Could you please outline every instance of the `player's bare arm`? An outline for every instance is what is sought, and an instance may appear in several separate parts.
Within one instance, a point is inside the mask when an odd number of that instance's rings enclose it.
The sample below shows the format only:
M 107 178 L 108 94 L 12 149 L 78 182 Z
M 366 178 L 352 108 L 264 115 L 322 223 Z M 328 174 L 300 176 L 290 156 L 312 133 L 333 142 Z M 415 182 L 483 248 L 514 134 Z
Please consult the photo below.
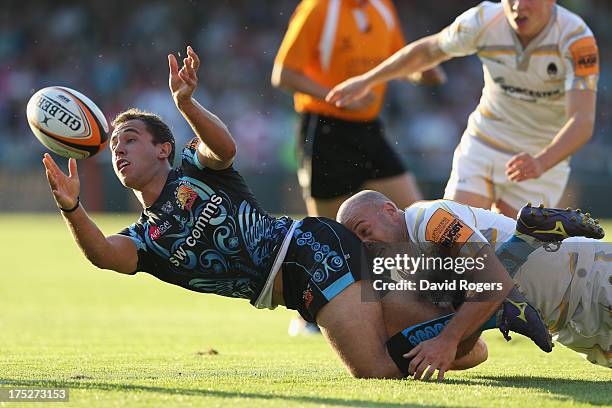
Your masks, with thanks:
M 198 81 L 197 72 L 200 65 L 200 59 L 190 45 L 187 49 L 187 57 L 183 59 L 183 65 L 179 71 L 177 59 L 173 54 L 168 55 L 169 69 L 169 86 L 176 106 L 202 142 L 198 147 L 199 159 L 208 167 L 214 169 L 223 169 L 229 167 L 232 163 L 236 153 L 236 144 L 227 127 L 219 118 L 200 105 L 193 97 Z
M 422 72 L 413 73 L 407 76 L 407 80 L 417 85 L 428 86 L 436 86 L 445 84 L 447 81 L 447 77 L 445 72 L 440 65 L 433 68 Z
M 504 299 L 510 291 L 514 284 L 490 245 L 485 245 L 477 256 L 485 261 L 485 268 L 482 272 L 489 274 L 487 280 L 503 283 L 503 291 L 492 292 L 487 301 L 471 302 L 465 302 L 437 337 L 421 343 L 407 354 L 406 358 L 412 358 L 409 368 L 409 373 L 419 380 L 425 374 L 424 379 L 429 379 L 438 369 L 438 380 L 443 380 L 445 372 L 451 368 L 457 354 L 457 350 L 460 342 L 474 335 L 482 326 L 500 307 Z
M 326 101 L 342 107 L 366 96 L 373 86 L 394 79 L 405 78 L 415 73 L 426 71 L 451 58 L 438 46 L 438 33 L 418 40 L 406 46 L 371 70 L 361 75 L 349 79 L 334 87 L 326 97 Z
M 539 177 L 545 172 L 574 153 L 590 140 L 594 129 L 596 106 L 596 92 L 591 90 L 573 90 L 566 93 L 566 111 L 567 121 L 549 145 L 537 155 L 533 156 L 526 153 L 520 153 L 507 162 L 506 171 L 509 180 L 517 182 Z
M 325 100 L 326 96 L 331 89 L 316 82 L 303 73 L 287 67 L 281 64 L 276 64 L 273 69 L 271 81 L 272 85 L 277 88 L 283 89 L 290 92 L 300 92 L 314 97 L 321 100 Z M 375 95 L 370 91 L 365 97 L 355 101 L 342 108 L 349 110 L 360 110 L 367 109 L 369 105 L 375 101 Z M 428 80 L 435 80 L 433 79 L 428 77 Z
M 126 274 L 135 274 L 137 263 L 137 253 L 135 245 L 128 237 L 116 235 L 105 237 L 98 227 L 91 219 L 79 201 L 80 183 L 77 171 L 76 159 L 69 159 L 69 175 L 63 173 L 49 154 L 45 154 L 43 160 L 46 171 L 46 176 L 57 205 L 58 205 L 75 241 L 83 253 L 90 262 L 101 269 L 107 269 Z

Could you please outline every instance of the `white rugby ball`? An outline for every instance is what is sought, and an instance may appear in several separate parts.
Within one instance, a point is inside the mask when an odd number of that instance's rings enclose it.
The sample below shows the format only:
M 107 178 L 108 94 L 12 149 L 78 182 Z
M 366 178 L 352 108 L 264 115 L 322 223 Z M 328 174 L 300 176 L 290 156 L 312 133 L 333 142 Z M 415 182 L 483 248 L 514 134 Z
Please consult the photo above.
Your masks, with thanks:
M 94 155 L 104 148 L 108 140 L 109 127 L 103 112 L 88 98 L 75 90 L 65 87 L 55 86 L 41 89 L 32 96 L 27 105 L 27 120 L 34 134 L 42 144 L 52 151 L 62 156 L 83 159 Z

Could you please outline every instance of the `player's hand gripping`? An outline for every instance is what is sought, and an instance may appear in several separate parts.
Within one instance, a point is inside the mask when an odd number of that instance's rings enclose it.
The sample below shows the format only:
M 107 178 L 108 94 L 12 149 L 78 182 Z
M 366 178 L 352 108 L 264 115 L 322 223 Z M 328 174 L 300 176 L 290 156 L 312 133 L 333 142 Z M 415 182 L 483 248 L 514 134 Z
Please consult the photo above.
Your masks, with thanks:
M 509 160 L 506 165 L 506 174 L 509 180 L 514 182 L 518 182 L 530 179 L 537 179 L 544 173 L 545 169 L 541 162 L 536 158 L 527 153 L 519 153 Z
M 358 101 L 371 95 L 370 89 L 371 87 L 369 83 L 360 76 L 358 76 L 347 80 L 335 86 L 326 96 L 326 102 L 334 105 L 339 108 L 345 108 L 350 106 Z
M 69 172 L 69 176 L 62 172 L 49 154 L 45 152 L 43 159 L 43 163 L 46 170 L 47 179 L 56 202 L 59 207 L 65 209 L 71 209 L 77 205 L 80 192 L 80 183 L 77 171 L 77 166 L 75 158 L 70 158 L 68 168 Z
M 438 370 L 437 381 L 443 381 L 445 372 L 448 371 L 452 363 L 455 359 L 457 351 L 457 343 L 449 340 L 440 335 L 429 340 L 424 341 L 418 345 L 408 353 L 403 356 L 412 359 L 409 365 L 409 375 L 413 375 L 414 379 L 419 380 L 423 375 L 423 380 L 429 380 L 433 375 L 436 370 Z
M 175 56 L 171 54 L 168 55 L 169 71 L 169 86 L 174 100 L 177 105 L 187 102 L 190 102 L 193 93 L 197 86 L 198 80 L 197 75 L 197 71 L 200 65 L 200 59 L 194 51 L 191 46 L 187 46 L 187 57 L 183 59 L 183 65 L 179 70 L 177 61 Z

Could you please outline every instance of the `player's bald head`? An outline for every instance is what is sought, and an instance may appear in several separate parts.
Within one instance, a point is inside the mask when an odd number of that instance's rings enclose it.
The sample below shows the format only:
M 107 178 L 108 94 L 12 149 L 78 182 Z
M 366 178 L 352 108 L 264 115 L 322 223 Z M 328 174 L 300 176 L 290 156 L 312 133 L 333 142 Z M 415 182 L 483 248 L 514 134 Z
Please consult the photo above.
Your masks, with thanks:
M 379 192 L 371 190 L 364 190 L 350 197 L 342 203 L 337 213 L 336 220 L 343 225 L 347 225 L 361 213 L 380 210 L 385 202 L 393 202 L 386 196 Z

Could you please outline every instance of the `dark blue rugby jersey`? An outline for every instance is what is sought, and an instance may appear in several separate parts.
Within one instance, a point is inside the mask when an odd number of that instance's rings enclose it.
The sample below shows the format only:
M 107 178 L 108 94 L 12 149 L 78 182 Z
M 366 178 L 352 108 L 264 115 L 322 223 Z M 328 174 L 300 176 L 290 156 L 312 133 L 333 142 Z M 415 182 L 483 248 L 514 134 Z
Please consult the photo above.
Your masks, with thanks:
M 240 174 L 232 167 L 222 170 L 212 170 L 201 165 L 196 154 L 199 139 L 195 138 L 183 149 L 181 166 L 171 170 L 163 190 L 154 204 L 144 209 L 138 221 L 119 233 L 133 239 L 138 249 L 138 270 L 149 273 L 162 280 L 191 290 L 231 297 L 247 298 L 254 302 L 261 291 L 271 270 L 274 260 L 293 221 L 289 217 L 275 218 L 268 214 L 261 208 Z

